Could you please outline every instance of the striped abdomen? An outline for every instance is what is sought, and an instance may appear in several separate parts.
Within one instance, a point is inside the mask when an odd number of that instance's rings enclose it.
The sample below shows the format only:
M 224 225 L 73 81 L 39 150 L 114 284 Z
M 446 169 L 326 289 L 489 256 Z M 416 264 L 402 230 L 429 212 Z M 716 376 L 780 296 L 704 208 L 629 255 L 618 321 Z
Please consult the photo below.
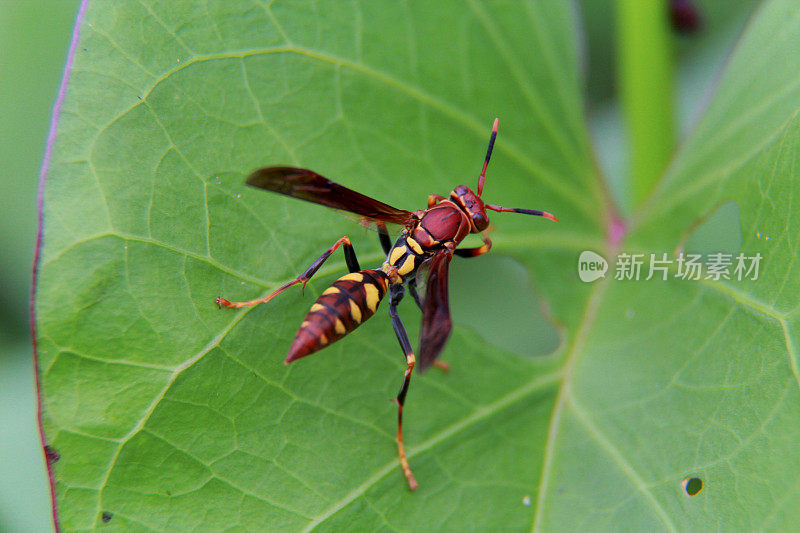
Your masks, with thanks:
M 374 314 L 381 300 L 386 295 L 388 282 L 385 274 L 379 270 L 368 269 L 345 275 L 337 280 L 322 294 L 311 308 L 299 329 L 285 361 L 286 364 L 324 348 L 352 331 Z

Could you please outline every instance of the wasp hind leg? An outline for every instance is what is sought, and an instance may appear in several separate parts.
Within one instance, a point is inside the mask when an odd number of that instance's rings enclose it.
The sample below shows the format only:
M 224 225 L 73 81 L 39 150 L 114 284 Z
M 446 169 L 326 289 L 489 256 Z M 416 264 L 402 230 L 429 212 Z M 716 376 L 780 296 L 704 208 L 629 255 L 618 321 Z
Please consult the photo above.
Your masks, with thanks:
M 300 283 L 304 286 L 322 265 L 332 254 L 339 246 L 343 246 L 346 263 L 348 268 L 351 273 L 360 271 L 360 267 L 353 247 L 349 238 L 345 236 L 341 238 L 312 263 L 302 274 L 295 279 L 283 285 L 268 295 L 258 299 L 244 302 L 232 302 L 219 296 L 215 301 L 219 307 L 240 308 L 268 302 L 273 298 L 290 287 Z
M 411 490 L 416 490 L 418 486 L 407 459 L 402 434 L 402 422 L 403 408 L 411 377 L 416 361 L 413 350 L 404 326 L 397 312 L 397 306 L 404 294 L 402 285 L 392 285 L 390 289 L 391 297 L 389 311 L 392 321 L 393 327 L 400 345 L 405 355 L 407 367 L 404 373 L 404 380 L 400 390 L 395 400 L 398 405 L 398 426 L 397 435 L 398 453 L 402 469 Z

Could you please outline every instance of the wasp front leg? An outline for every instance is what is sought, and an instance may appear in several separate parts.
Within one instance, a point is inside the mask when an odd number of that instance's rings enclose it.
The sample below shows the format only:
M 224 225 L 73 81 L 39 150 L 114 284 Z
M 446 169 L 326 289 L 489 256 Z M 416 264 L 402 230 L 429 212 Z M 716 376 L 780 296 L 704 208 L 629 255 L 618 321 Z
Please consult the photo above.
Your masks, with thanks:
M 258 299 L 244 302 L 232 302 L 219 296 L 215 301 L 219 307 L 239 308 L 268 302 L 276 296 L 292 286 L 298 284 L 302 283 L 303 287 L 339 246 L 343 246 L 346 263 L 348 268 L 351 273 L 360 271 L 360 267 L 354 249 L 348 236 L 344 236 L 319 257 L 299 276 L 295 279 L 285 284 L 266 296 Z
M 428 208 L 430 208 L 434 206 L 438 203 L 446 199 L 444 198 L 446 197 L 439 195 L 435 194 L 431 194 L 428 198 Z
M 492 246 L 492 242 L 489 237 L 484 235 L 483 238 L 484 243 L 482 246 L 469 248 L 456 249 L 454 252 L 458 256 L 467 258 L 476 257 L 482 255 L 486 253 L 490 250 Z

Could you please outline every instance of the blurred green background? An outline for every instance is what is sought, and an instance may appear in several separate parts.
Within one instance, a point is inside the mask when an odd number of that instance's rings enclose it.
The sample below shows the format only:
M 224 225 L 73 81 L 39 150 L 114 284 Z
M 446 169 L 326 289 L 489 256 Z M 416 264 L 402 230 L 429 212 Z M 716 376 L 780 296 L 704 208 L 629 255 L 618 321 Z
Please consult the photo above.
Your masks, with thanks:
M 4 200 L 0 215 L 0 532 L 51 531 L 49 493 L 35 420 L 35 394 L 28 321 L 30 275 L 36 232 L 36 192 L 52 108 L 56 98 L 79 0 L 0 0 L 0 150 L 4 171 L 0 179 L 0 193 Z M 625 137 L 615 97 L 613 0 L 580 0 L 585 28 L 576 30 L 585 41 L 586 89 L 590 121 L 600 163 L 624 213 L 629 209 L 623 202 L 627 169 Z M 704 25 L 697 34 L 675 36 L 677 115 L 678 130 L 682 137 L 697 118 L 713 88 L 716 77 L 757 0 L 699 0 Z
M 0 530 L 7 533 L 51 531 L 49 492 L 35 419 L 35 403 L 33 365 L 29 335 L 28 314 L 31 268 L 36 232 L 36 198 L 39 173 L 50 122 L 51 110 L 57 94 L 79 2 L 75 0 L 0 0 L 0 163 L 4 170 L 0 179 L 0 198 L 4 199 L 0 213 Z

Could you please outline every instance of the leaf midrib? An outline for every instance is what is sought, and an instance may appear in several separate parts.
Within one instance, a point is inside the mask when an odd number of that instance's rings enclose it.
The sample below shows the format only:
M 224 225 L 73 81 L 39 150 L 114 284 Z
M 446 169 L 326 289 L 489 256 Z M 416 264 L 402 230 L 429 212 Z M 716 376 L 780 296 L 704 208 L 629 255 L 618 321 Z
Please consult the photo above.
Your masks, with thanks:
M 584 411 L 579 410 L 571 394 L 571 381 L 576 363 L 594 319 L 611 278 L 610 276 L 601 280 L 593 289 L 587 301 L 585 311 L 565 360 L 559 388 L 550 419 L 550 425 L 543 455 L 543 463 L 534 514 L 534 520 L 531 530 L 535 532 L 542 530 L 542 516 L 548 492 L 555 447 L 561 425 L 562 413 L 569 403 L 572 407 L 572 412 L 577 415 L 581 422 L 595 440 L 606 452 L 622 471 L 645 496 L 658 517 L 671 532 L 677 530 L 665 511 L 645 485 L 642 478 L 611 442 L 591 421 Z

